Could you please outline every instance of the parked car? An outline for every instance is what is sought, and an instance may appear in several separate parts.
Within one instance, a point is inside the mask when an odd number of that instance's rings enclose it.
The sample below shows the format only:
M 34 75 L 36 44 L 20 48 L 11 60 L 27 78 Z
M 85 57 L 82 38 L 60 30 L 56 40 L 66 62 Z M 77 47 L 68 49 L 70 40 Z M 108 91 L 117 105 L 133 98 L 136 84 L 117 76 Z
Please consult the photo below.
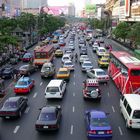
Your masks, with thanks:
M 28 99 L 26 97 L 18 96 L 16 97 L 9 97 L 4 103 L 1 109 L 0 110 L 0 117 L 8 119 L 10 118 L 17 117 L 21 117 L 21 116 L 26 108 L 27 106 Z
M 25 93 L 23 94 L 28 93 L 29 93 L 34 86 L 35 85 L 35 81 L 32 79 L 31 78 L 22 76 L 17 82 L 14 88 L 14 92 L 17 94 L 20 94 Z
M 97 79 L 87 79 L 83 81 L 83 95 L 84 99 L 92 99 L 100 101 L 101 99 L 101 91 L 99 87 L 99 83 Z
M 107 114 L 106 113 L 102 111 L 92 110 L 87 110 L 86 112 L 85 110 L 85 115 L 86 129 L 86 133 L 88 138 L 103 138 L 107 139 L 108 138 L 112 138 L 112 128 L 107 117 Z
M 38 116 L 37 120 L 35 124 L 35 128 L 37 131 L 41 131 L 52 130 L 52 131 L 57 130 L 60 128 L 61 116 L 62 116 L 61 111 L 61 107 L 59 106 L 46 106 L 40 109 L 41 110 Z
M 98 79 L 99 82 L 103 82 L 108 83 L 109 79 L 109 75 L 102 69 L 98 68 L 90 70 L 87 71 L 87 76 L 91 78 L 95 78 Z

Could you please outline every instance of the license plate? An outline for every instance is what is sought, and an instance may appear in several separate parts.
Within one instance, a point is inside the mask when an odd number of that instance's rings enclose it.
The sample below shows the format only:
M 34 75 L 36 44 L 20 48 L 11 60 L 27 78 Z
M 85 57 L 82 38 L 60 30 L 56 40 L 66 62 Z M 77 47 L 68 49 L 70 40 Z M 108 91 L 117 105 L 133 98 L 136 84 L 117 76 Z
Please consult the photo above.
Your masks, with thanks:
M 105 132 L 102 131 L 98 132 L 98 134 L 105 134 L 103 133 Z
M 4 118 L 8 119 L 11 117 L 7 116 Z
M 43 128 L 48 128 L 48 126 L 44 126 Z

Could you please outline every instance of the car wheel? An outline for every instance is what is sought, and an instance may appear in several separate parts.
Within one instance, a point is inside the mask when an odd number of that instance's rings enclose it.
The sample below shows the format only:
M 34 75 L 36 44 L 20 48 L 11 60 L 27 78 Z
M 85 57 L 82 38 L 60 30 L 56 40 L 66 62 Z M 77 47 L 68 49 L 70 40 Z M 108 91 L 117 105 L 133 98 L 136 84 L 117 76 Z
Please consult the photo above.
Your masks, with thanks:
M 19 114 L 19 118 L 20 118 L 22 114 L 20 110 Z

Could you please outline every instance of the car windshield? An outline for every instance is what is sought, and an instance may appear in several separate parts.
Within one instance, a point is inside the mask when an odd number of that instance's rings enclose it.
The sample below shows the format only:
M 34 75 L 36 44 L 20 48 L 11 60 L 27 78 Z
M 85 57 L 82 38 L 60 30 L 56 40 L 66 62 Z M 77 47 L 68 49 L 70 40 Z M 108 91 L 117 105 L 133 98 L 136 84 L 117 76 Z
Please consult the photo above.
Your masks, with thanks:
M 107 74 L 103 71 L 98 71 L 97 74 L 98 76 L 105 75 Z
M 42 121 L 52 121 L 56 119 L 56 114 L 54 113 L 41 113 L 39 117 L 39 120 Z
M 24 70 L 28 69 L 28 65 L 20 67 L 20 69 L 24 69 Z
M 47 87 L 47 92 L 59 92 L 59 88 L 57 87 Z
M 7 101 L 6 103 L 5 101 L 4 108 L 17 108 L 17 102 L 11 101 Z
M 69 57 L 63 57 L 63 60 L 65 60 L 69 59 Z
M 18 81 L 17 85 L 23 86 L 27 85 L 27 81 Z
M 99 52 L 105 52 L 105 50 L 104 49 L 100 49 Z
M 140 110 L 135 110 L 133 114 L 133 118 L 136 119 L 140 119 Z
M 49 71 L 50 69 L 50 67 L 43 67 L 43 71 Z
M 58 74 L 68 74 L 68 71 L 59 71 Z
M 82 54 L 81 58 L 85 59 L 89 57 L 85 55 L 83 55 Z
M 108 60 L 107 59 L 103 59 L 100 61 L 104 62 L 108 62 Z
M 109 126 L 109 124 L 107 118 L 91 118 L 90 120 L 90 124 L 95 127 L 102 127 Z
M 72 65 L 72 63 L 70 62 L 68 62 L 63 65 L 67 66 Z

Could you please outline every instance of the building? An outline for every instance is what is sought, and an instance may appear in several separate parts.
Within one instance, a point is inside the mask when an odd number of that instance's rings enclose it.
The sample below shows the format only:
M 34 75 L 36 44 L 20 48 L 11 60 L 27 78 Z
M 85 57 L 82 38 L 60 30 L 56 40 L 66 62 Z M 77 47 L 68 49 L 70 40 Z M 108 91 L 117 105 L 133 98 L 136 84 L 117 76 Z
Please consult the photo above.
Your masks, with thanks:
M 0 16 L 12 17 L 13 16 L 19 16 L 22 9 L 22 1 L 20 0 L 0 0 L 0 4 L 2 9 L 2 4 L 4 6 L 4 10 L 1 9 L 0 11 L 1 11 L 0 14 Z
M 71 16 L 75 16 L 75 8 L 74 4 L 70 3 L 68 6 L 68 15 Z
M 47 0 L 22 0 L 23 2 L 23 9 L 26 8 L 37 8 L 48 5 L 48 4 Z

